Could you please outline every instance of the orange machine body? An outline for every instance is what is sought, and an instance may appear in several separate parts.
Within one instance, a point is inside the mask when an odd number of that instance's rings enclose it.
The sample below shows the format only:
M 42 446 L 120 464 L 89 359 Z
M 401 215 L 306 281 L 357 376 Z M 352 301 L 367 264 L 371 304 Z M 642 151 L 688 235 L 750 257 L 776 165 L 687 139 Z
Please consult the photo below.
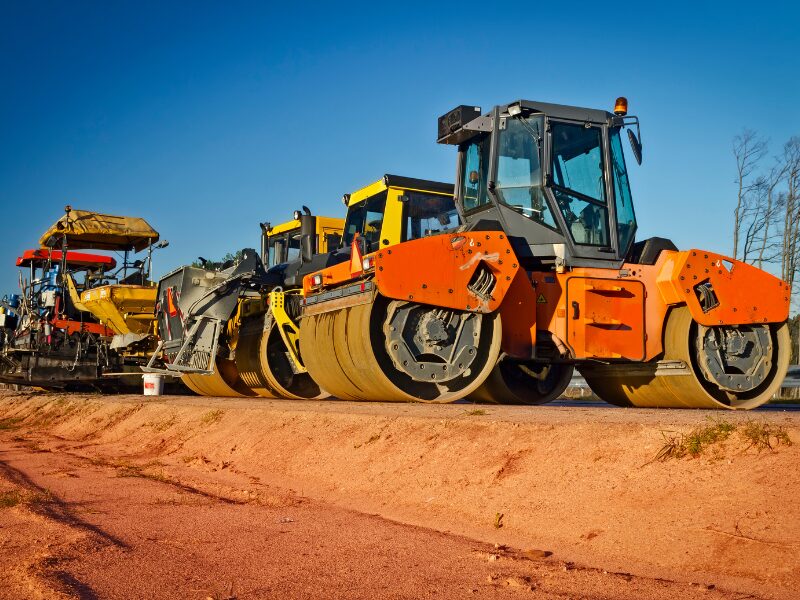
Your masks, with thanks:
M 367 277 L 373 279 L 380 293 L 386 297 L 459 310 L 488 313 L 498 310 L 519 268 L 518 261 L 504 233 L 499 231 L 435 235 L 404 242 L 364 256 L 372 262 L 368 271 L 354 268 L 351 262 L 340 263 L 304 277 L 304 294 L 308 296 Z M 488 293 L 481 293 L 477 276 L 490 273 L 494 279 Z M 321 285 L 313 286 L 315 276 L 321 276 Z
M 662 252 L 655 265 L 624 264 L 619 268 L 575 268 L 562 271 L 525 271 L 502 231 L 470 232 L 436 235 L 396 245 L 370 255 L 371 267 L 365 272 L 345 262 L 304 278 L 304 292 L 309 296 L 359 280 L 372 279 L 378 292 L 386 297 L 458 310 L 501 313 L 503 352 L 522 360 L 534 356 L 537 334 L 547 331 L 563 343 L 573 359 L 598 359 L 642 362 L 652 360 L 663 352 L 663 330 L 669 307 L 686 304 L 695 320 L 702 325 L 737 325 L 784 322 L 788 317 L 790 292 L 788 284 L 764 271 L 722 255 L 699 250 Z M 715 301 L 702 306 L 697 288 L 702 285 L 713 292 Z M 489 272 L 494 279 L 488 291 L 479 285 Z M 321 275 L 322 285 L 312 286 L 312 276 Z

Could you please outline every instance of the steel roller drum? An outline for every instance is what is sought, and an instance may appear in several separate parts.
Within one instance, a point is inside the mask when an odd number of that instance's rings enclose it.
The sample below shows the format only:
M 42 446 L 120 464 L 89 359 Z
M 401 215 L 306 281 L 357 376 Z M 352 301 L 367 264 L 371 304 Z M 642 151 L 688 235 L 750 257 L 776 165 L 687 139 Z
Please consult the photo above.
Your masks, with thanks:
M 316 315 L 303 316 L 300 337 L 304 363 L 312 378 L 332 396 L 345 400 L 450 402 L 467 396 L 488 376 L 499 355 L 501 330 L 499 314 L 458 313 L 401 301 L 390 301 L 378 296 L 375 301 Z
M 244 319 L 238 333 L 236 356 L 236 365 L 242 382 L 255 392 L 258 396 L 268 398 L 277 398 L 281 397 L 264 375 L 262 363 L 262 341 L 266 316 L 262 314 Z
M 192 390 L 201 395 L 215 397 L 251 397 L 257 394 L 242 382 L 234 362 L 226 359 L 216 358 L 214 373 L 208 375 L 184 373 L 181 377 L 182 382 Z
M 259 396 L 271 398 L 304 399 L 320 399 L 326 397 L 327 393 L 321 390 L 308 373 L 295 372 L 281 335 L 274 320 L 268 315 L 264 314 L 247 320 L 243 324 L 239 333 L 236 362 L 242 381 L 255 391 Z
M 790 338 L 787 324 L 746 326 L 739 328 L 706 328 L 695 324 L 687 307 L 681 306 L 670 311 L 666 326 L 664 361 L 672 362 L 681 368 L 660 370 L 665 374 L 643 373 L 640 365 L 615 365 L 581 368 L 581 372 L 592 390 L 602 399 L 615 405 L 660 408 L 752 409 L 768 402 L 779 388 L 788 368 L 790 353 Z M 714 336 L 724 332 L 736 342 L 736 335 L 744 342 L 730 344 L 726 350 L 714 343 Z

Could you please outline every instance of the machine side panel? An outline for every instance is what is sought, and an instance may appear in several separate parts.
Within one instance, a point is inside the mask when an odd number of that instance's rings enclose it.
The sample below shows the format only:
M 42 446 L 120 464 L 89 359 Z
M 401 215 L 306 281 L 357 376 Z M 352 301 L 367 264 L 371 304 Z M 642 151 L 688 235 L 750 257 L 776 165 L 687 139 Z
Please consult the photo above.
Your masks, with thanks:
M 380 293 L 389 298 L 404 300 L 459 310 L 489 313 L 498 309 L 519 268 L 517 259 L 505 235 L 498 231 L 435 235 L 410 241 L 381 251 L 375 255 L 375 281 Z
M 522 359 L 529 359 L 533 355 L 537 333 L 537 296 L 526 271 L 518 270 L 512 281 L 509 289 L 500 308 L 502 327 L 502 350 L 511 357 Z
M 662 259 L 657 265 L 626 264 L 619 270 L 580 268 L 563 273 L 531 273 L 536 296 L 537 328 L 542 331 L 546 330 L 565 343 L 575 327 L 572 323 L 575 309 L 572 305 L 573 301 L 578 303 L 579 319 L 584 317 L 587 309 L 585 293 L 574 283 L 567 295 L 567 288 L 570 280 L 598 279 L 604 281 L 604 286 L 619 287 L 631 291 L 635 296 L 635 302 L 622 299 L 619 307 L 626 306 L 630 309 L 635 303 L 637 314 L 643 313 L 642 328 L 636 338 L 636 350 L 633 355 L 629 349 L 621 353 L 618 348 L 604 358 L 618 358 L 631 355 L 637 360 L 652 360 L 663 352 L 662 330 L 668 308 L 656 286 L 657 275 L 661 272 Z M 603 292 L 599 292 L 594 302 L 589 300 L 588 310 L 600 310 L 600 314 L 608 314 L 610 318 L 625 321 L 618 316 L 614 316 L 596 304 Z M 585 353 L 585 347 L 572 349 L 579 352 L 575 358 L 591 358 L 595 352 Z M 620 331 L 611 335 L 621 340 Z M 603 338 L 597 326 L 599 340 Z M 644 343 L 644 358 L 640 349 Z M 598 345 L 593 350 L 602 350 Z M 609 277 L 616 273 L 617 277 Z
M 645 284 L 637 280 L 585 277 L 571 277 L 566 281 L 567 342 L 574 352 L 576 358 L 602 358 L 640 361 L 646 358 L 645 337 Z
M 658 286 L 665 301 L 670 304 L 686 303 L 694 320 L 705 326 L 769 323 L 782 323 L 788 319 L 790 296 L 789 284 L 774 276 L 749 264 L 715 253 L 695 249 L 671 254 L 658 277 Z

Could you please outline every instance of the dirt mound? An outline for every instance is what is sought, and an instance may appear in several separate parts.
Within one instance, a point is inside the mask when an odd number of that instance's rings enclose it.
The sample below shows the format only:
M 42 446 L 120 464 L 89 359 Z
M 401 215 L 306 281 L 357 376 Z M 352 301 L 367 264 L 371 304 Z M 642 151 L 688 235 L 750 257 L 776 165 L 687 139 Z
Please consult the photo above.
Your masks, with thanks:
M 800 445 L 800 414 L 775 412 L 761 415 L 707 413 L 703 411 L 659 411 L 558 407 L 485 407 L 273 401 L 164 397 L 148 402 L 139 397 L 7 394 L 0 399 L 0 427 L 14 425 L 23 437 L 26 431 L 44 431 L 58 438 L 63 451 L 173 479 L 184 485 L 233 500 L 252 497 L 257 482 L 367 513 L 522 549 L 540 549 L 552 552 L 554 557 L 617 572 L 720 585 L 743 592 L 790 598 L 800 584 L 800 474 L 797 468 Z M 662 455 L 671 442 L 686 451 Z M 722 423 L 723 434 L 705 434 Z M 754 443 L 752 435 L 766 437 L 767 444 Z M 695 434 L 703 438 L 696 453 Z

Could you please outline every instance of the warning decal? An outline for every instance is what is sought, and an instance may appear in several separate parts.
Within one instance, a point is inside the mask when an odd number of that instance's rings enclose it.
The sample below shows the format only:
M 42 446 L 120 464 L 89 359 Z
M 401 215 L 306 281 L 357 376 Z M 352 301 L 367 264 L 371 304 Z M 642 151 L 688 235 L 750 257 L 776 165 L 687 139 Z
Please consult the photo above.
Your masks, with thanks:
M 548 303 L 545 297 L 542 293 L 540 293 L 537 299 L 537 303 L 540 304 Z

